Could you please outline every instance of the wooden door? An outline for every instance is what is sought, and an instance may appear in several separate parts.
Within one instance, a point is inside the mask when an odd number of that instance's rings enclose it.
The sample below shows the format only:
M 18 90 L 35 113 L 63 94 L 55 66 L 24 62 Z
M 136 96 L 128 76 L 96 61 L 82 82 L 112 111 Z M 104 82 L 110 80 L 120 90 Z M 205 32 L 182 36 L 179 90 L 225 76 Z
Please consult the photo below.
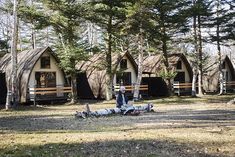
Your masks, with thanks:
M 175 78 L 174 77 L 174 81 L 177 81 L 181 83 L 185 83 L 185 72 L 178 72 Z
M 35 75 L 36 83 L 36 87 L 40 88 L 55 87 L 56 87 L 56 72 L 36 72 Z

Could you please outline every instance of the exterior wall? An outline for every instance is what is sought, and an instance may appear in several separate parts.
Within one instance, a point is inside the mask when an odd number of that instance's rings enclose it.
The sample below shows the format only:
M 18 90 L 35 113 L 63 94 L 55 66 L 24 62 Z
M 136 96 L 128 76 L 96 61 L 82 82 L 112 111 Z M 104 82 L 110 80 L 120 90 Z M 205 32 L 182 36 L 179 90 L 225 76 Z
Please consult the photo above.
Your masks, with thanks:
M 228 72 L 228 76 L 227 80 L 230 81 L 232 81 L 231 69 L 229 67 L 227 62 L 225 62 L 225 69 L 221 70 L 225 73 L 224 74 L 227 72 Z
M 105 84 L 106 76 L 106 72 L 105 70 L 102 70 L 98 71 L 94 71 L 90 74 L 89 72 L 86 73 L 88 80 L 88 82 L 95 97 L 99 99 L 105 98 Z M 131 72 L 131 82 L 134 83 L 136 82 L 137 76 L 136 72 L 134 67 L 130 61 L 126 56 L 122 57 L 125 59 L 127 59 L 127 69 L 123 72 Z M 113 85 L 116 85 L 116 76 L 115 74 L 113 81 Z M 120 64 L 119 67 L 117 68 L 120 68 Z
M 100 99 L 105 98 L 105 87 L 106 75 L 106 71 L 104 70 L 100 70 L 102 71 L 95 71 L 91 73 L 93 74 L 85 73 L 87 74 L 88 82 L 93 93 L 96 98 Z
M 57 64 L 57 62 L 53 56 L 46 52 L 41 56 L 46 56 L 50 55 L 50 69 L 41 69 L 41 66 L 40 59 L 38 60 L 33 69 L 31 73 L 29 78 L 28 87 L 34 87 L 36 83 L 35 77 L 35 73 L 38 72 L 56 72 L 56 85 L 59 86 L 64 86 L 65 80 L 64 75 L 62 71 Z
M 133 83 L 131 84 L 136 83 L 137 78 L 137 74 L 136 73 L 138 72 L 136 72 L 134 67 L 130 61 L 127 57 L 128 56 L 124 56 L 123 59 L 127 59 L 127 69 L 123 72 L 131 72 L 131 82 Z M 115 74 L 113 81 L 113 85 L 116 85 L 116 76 Z M 120 69 L 120 65 L 119 64 L 118 69 Z
M 181 60 L 182 65 L 182 69 L 180 70 L 178 69 L 175 71 L 180 72 L 185 72 L 185 82 L 190 83 L 191 82 L 189 73 L 184 62 L 182 61 L 184 60 L 179 59 L 180 62 Z
M 219 77 L 219 73 L 216 73 L 212 76 L 203 76 L 203 89 L 207 92 L 214 92 L 218 91 L 219 83 L 218 85 Z

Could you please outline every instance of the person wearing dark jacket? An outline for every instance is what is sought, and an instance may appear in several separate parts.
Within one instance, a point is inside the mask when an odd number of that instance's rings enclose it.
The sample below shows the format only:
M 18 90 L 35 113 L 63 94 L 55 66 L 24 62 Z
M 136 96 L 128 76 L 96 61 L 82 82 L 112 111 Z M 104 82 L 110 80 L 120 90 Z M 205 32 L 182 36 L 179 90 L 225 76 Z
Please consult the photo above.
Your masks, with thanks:
M 125 94 L 125 87 L 123 86 L 121 86 L 118 94 L 117 98 L 116 102 L 117 100 L 116 104 L 117 102 L 116 106 L 117 104 L 117 108 L 121 108 L 123 105 L 127 105 L 128 103 L 128 99 Z

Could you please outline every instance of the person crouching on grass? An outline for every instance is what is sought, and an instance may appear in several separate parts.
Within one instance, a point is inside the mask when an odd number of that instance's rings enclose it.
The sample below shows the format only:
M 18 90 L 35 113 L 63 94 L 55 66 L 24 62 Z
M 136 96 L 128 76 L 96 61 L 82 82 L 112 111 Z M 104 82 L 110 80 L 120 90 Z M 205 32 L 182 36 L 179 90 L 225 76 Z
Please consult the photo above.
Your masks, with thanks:
M 140 106 L 133 106 L 133 101 L 128 101 L 128 99 L 125 94 L 125 87 L 123 86 L 121 86 L 116 100 L 116 108 L 110 109 L 102 109 L 95 111 L 91 111 L 89 105 L 90 104 L 86 104 L 86 111 L 80 112 L 76 111 L 75 117 L 80 118 L 85 118 L 91 116 L 97 116 L 95 117 L 101 116 L 105 116 L 113 114 L 133 115 L 139 115 L 141 110 L 142 111 L 148 112 L 155 111 L 151 108 L 153 108 L 153 104 L 151 103 Z

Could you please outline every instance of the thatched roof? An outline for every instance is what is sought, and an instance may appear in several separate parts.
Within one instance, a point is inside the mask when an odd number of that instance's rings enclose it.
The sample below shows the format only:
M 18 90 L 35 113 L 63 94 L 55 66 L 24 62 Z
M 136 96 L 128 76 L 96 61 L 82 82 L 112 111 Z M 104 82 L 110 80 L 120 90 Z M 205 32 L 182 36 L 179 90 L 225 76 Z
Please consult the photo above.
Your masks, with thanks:
M 27 87 L 29 80 L 30 74 L 36 63 L 44 52 L 48 52 L 49 53 L 56 58 L 55 55 L 51 49 L 52 48 L 46 47 L 42 48 L 38 48 L 30 50 L 23 51 L 17 54 L 17 58 L 18 64 L 17 62 L 18 67 L 17 74 L 17 78 L 19 81 L 20 94 L 21 98 L 21 102 L 25 102 L 26 101 Z M 8 83 L 11 76 L 11 67 L 12 65 L 11 60 L 11 56 L 10 54 L 6 54 L 0 61 L 0 71 L 6 73 L 6 82 Z
M 144 58 L 143 67 L 143 73 L 148 74 L 156 74 L 163 70 L 164 70 L 165 66 L 164 67 L 163 56 L 162 54 L 158 54 L 153 56 L 148 56 Z M 168 58 L 170 69 L 175 70 L 176 70 L 176 68 L 178 61 L 182 60 L 184 63 L 185 64 L 190 76 L 192 76 L 192 70 L 190 65 L 187 59 L 184 54 L 180 53 L 176 53 L 172 54 L 169 54 Z

